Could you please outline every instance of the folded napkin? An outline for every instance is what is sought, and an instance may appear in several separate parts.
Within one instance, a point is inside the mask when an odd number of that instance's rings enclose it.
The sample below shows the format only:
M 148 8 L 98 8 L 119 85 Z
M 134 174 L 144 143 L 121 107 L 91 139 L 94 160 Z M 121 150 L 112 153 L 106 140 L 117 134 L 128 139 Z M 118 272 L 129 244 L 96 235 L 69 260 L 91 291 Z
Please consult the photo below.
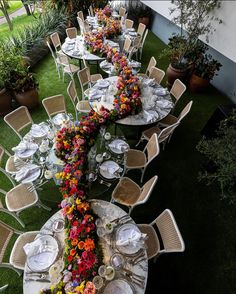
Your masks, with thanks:
M 95 87 L 99 87 L 97 88 L 101 87 L 104 88 L 109 87 L 109 82 L 105 80 L 101 79 L 100 80 L 99 79 L 95 85 Z
M 20 181 L 24 180 L 29 177 L 33 174 L 37 172 L 40 168 L 39 166 L 32 164 L 28 164 L 24 166 L 17 172 L 15 177 L 16 181 L 20 182 Z
M 159 116 L 157 112 L 153 110 L 148 110 L 150 111 L 143 110 L 143 117 L 146 122 L 151 122 L 156 119 L 158 119 Z
M 129 66 L 134 67 L 141 67 L 141 63 L 139 62 L 131 61 L 130 63 L 129 61 Z
M 13 151 L 16 153 L 23 153 L 28 150 L 37 150 L 38 147 L 37 144 L 33 143 L 25 142 L 20 142 L 17 146 L 12 148 L 12 152 Z
M 158 88 L 156 89 L 155 89 L 154 93 L 158 95 L 164 96 L 165 95 L 169 94 L 168 90 L 164 88 Z
M 41 137 L 46 135 L 48 131 L 48 127 L 44 124 L 33 124 L 31 128 L 30 134 L 34 137 Z
M 101 171 L 106 172 L 107 172 L 112 175 L 116 173 L 119 169 L 121 167 L 117 166 L 109 165 L 107 166 L 101 165 L 100 168 Z
M 135 246 L 139 245 L 140 241 L 146 237 L 146 234 L 141 233 L 134 229 L 130 228 L 128 228 L 121 230 L 119 233 L 119 235 L 116 241 L 116 245 L 119 246 L 124 246 L 132 244 L 134 246 Z
M 158 100 L 160 101 L 156 101 L 155 103 L 157 107 L 162 108 L 171 108 L 172 106 L 172 102 L 167 100 Z
M 123 152 L 125 150 L 129 148 L 129 146 L 126 142 L 122 141 L 112 141 L 108 146 L 111 148 L 113 148 Z
M 143 80 L 143 84 L 146 86 L 151 86 L 151 87 L 155 85 L 156 83 L 154 78 L 152 79 L 147 79 Z
M 26 254 L 26 255 L 35 256 L 44 253 L 49 253 L 54 251 L 58 248 L 54 248 L 56 247 L 52 245 L 46 244 L 41 243 L 39 239 L 37 239 L 30 243 L 26 243 L 23 248 Z

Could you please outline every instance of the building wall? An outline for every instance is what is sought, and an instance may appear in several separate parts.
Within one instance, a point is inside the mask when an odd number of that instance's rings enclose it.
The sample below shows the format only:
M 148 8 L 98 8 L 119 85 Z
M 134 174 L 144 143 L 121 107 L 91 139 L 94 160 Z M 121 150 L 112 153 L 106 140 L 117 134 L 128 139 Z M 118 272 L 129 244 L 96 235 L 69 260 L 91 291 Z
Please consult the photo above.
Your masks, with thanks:
M 236 10 L 236 1 L 223 1 L 220 9 L 216 11 L 219 18 L 223 19 L 223 24 L 216 24 L 216 31 L 210 36 L 208 45 L 209 47 L 209 53 L 223 65 L 218 73 L 218 75 L 214 77 L 212 83 L 217 89 L 225 94 L 236 103 L 236 33 L 235 35 L 236 19 L 233 14 Z M 169 8 L 172 7 L 171 1 L 141 1 L 150 6 L 155 12 L 151 30 L 165 43 L 168 43 L 168 38 L 174 33 L 179 33 L 179 27 L 170 21 L 172 17 L 169 12 Z M 204 37 L 200 38 L 205 41 Z

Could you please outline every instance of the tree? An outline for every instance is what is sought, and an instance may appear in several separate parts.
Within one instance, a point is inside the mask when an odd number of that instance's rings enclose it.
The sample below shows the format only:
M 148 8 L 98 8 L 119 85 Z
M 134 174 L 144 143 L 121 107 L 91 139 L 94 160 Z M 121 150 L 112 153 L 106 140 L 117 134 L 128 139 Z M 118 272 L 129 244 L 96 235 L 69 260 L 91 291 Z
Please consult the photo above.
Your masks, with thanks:
M 32 14 L 31 13 L 28 2 L 30 1 L 27 0 L 21 0 L 22 3 L 25 9 L 28 16 Z
M 8 13 L 7 11 L 6 2 L 4 0 L 0 0 L 0 8 L 2 11 L 4 15 L 4 17 L 5 17 L 8 24 L 10 30 L 13 30 L 13 25 L 10 18 Z

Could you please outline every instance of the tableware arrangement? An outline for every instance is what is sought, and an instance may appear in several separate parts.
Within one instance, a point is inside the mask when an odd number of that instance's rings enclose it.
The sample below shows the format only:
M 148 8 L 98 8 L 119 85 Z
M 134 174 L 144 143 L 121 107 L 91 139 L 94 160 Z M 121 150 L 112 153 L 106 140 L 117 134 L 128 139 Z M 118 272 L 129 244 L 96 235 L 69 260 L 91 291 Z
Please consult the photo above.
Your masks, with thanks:
M 129 144 L 123 140 L 121 139 L 116 139 L 112 141 L 108 146 L 111 151 L 116 154 L 122 154 L 127 151 L 128 151 L 129 147 Z
M 42 235 L 33 242 L 29 244 L 26 244 L 29 246 L 24 246 L 24 249 L 27 255 L 27 264 L 30 270 L 34 272 L 42 272 L 48 270 L 50 266 L 54 263 L 57 257 L 58 251 L 58 244 L 56 240 L 56 239 L 49 235 Z
M 16 156 L 22 159 L 27 159 L 33 155 L 38 149 L 38 145 L 35 143 L 31 142 L 27 142 L 21 141 L 17 146 L 12 148 L 12 151 L 14 151 Z
M 15 176 L 15 180 L 18 182 L 25 183 L 29 183 L 34 181 L 39 178 L 39 177 L 41 173 L 41 167 L 35 164 L 34 164 L 29 163 L 22 166 L 20 170 L 16 172 Z
M 123 279 L 117 279 L 108 283 L 105 288 L 103 292 L 103 294 L 123 294 L 134 294 L 135 292 L 133 287 L 127 280 Z
M 119 227 L 116 232 L 115 240 L 116 248 L 122 253 L 126 255 L 133 255 L 137 253 L 144 245 L 144 240 L 143 242 L 144 237 L 142 233 L 141 233 L 136 225 L 131 223 L 126 223 Z
M 106 179 L 110 179 L 108 180 L 114 179 L 120 176 L 119 172 L 120 173 L 123 169 L 121 169 L 119 165 L 114 161 L 110 160 L 106 161 L 104 161 L 99 167 L 99 171 L 100 175 Z

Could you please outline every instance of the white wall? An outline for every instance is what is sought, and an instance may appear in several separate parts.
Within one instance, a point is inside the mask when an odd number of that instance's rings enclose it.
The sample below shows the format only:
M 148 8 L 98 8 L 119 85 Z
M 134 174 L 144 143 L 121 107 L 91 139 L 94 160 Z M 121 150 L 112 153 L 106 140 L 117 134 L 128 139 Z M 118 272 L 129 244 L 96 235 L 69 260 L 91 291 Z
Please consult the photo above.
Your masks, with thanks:
M 236 27 L 236 19 L 235 15 L 236 9 L 236 1 L 222 1 L 219 9 L 215 10 L 214 14 L 224 21 L 222 24 L 216 24 L 216 31 L 210 36 L 208 45 L 209 45 L 213 48 L 233 61 L 236 62 L 236 35 L 235 31 Z M 172 7 L 171 1 L 163 1 L 159 0 L 153 1 L 146 1 L 140 0 L 144 3 L 163 16 L 170 20 L 174 17 L 170 14 L 169 8 Z M 202 37 L 203 42 L 205 37 Z

